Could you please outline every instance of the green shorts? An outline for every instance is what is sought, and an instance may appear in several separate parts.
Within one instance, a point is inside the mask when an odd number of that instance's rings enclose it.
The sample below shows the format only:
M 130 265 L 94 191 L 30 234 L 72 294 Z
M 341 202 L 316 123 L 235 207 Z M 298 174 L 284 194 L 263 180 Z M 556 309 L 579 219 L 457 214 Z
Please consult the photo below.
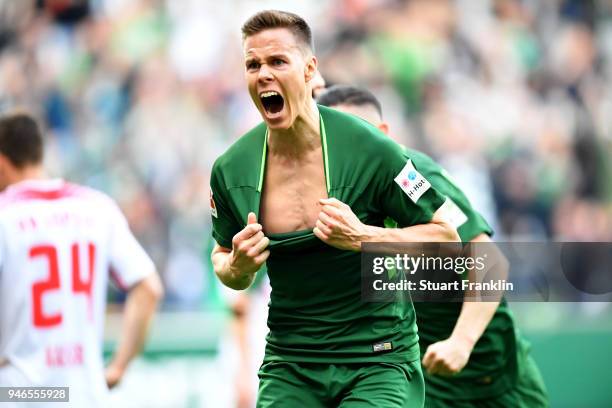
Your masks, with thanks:
M 550 406 L 545 385 L 540 372 L 527 347 L 523 346 L 519 348 L 518 363 L 518 380 L 516 385 L 509 391 L 497 397 L 467 401 L 458 401 L 441 398 L 428 394 L 425 401 L 425 408 L 506 408 L 510 407 L 515 408 L 546 408 Z
M 424 399 L 424 383 L 419 360 L 413 362 L 400 364 L 384 363 L 358 364 L 334 364 L 279 362 L 264 363 L 259 372 L 260 383 L 256 408 L 294 408 L 298 407 L 319 408 L 335 407 L 344 408 L 379 407 L 392 408 L 403 408 L 422 407 Z

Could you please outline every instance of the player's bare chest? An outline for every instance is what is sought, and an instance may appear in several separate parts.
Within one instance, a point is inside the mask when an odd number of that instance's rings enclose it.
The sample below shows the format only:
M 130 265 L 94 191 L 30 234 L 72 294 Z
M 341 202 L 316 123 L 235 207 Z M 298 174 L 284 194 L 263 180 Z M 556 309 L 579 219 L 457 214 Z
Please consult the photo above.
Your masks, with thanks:
M 321 150 L 319 149 L 308 154 L 308 156 L 299 160 L 283 160 L 270 157 L 267 162 L 260 206 L 261 221 L 266 233 L 282 233 L 309 229 L 313 228 L 320 212 L 319 199 L 327 197 L 326 183 L 323 156 Z

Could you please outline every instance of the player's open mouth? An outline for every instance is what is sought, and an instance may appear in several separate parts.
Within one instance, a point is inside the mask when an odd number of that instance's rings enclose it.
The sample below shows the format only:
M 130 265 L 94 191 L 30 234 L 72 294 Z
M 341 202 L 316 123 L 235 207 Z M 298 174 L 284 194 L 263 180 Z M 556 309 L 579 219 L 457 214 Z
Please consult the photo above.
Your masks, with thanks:
M 263 106 L 267 114 L 271 116 L 275 116 L 280 112 L 281 112 L 284 106 L 284 100 L 282 96 L 278 92 L 274 91 L 266 91 L 268 92 L 263 92 L 259 95 Z

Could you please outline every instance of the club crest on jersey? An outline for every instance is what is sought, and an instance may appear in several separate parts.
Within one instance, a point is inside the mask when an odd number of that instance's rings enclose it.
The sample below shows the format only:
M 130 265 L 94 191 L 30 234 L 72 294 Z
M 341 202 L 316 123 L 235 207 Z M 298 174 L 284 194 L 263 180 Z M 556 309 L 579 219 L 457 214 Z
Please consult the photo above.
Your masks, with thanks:
M 431 186 L 431 185 L 415 168 L 411 160 L 408 160 L 405 166 L 395 178 L 394 180 L 411 200 L 416 204 L 419 199 Z
M 210 190 L 210 197 L 209 201 L 210 205 L 210 211 L 212 216 L 216 218 L 218 217 L 216 206 L 213 196 L 213 192 L 211 188 Z

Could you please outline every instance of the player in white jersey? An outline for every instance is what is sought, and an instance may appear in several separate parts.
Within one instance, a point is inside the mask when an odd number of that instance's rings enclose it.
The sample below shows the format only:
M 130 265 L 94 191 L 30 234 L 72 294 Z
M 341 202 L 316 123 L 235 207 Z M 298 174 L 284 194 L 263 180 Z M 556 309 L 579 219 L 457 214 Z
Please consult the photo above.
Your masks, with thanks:
M 122 213 L 109 197 L 92 189 L 68 183 L 60 179 L 45 179 L 42 165 L 43 141 L 36 122 L 29 115 L 17 113 L 0 118 L 0 232 L 0 386 L 69 386 L 70 407 L 104 407 L 108 388 L 120 380 L 129 362 L 138 352 L 143 344 L 148 326 L 162 293 L 162 287 L 151 260 L 133 236 Z M 105 372 L 102 357 L 102 341 L 106 295 L 109 273 L 118 285 L 128 290 L 122 335 L 116 352 Z

